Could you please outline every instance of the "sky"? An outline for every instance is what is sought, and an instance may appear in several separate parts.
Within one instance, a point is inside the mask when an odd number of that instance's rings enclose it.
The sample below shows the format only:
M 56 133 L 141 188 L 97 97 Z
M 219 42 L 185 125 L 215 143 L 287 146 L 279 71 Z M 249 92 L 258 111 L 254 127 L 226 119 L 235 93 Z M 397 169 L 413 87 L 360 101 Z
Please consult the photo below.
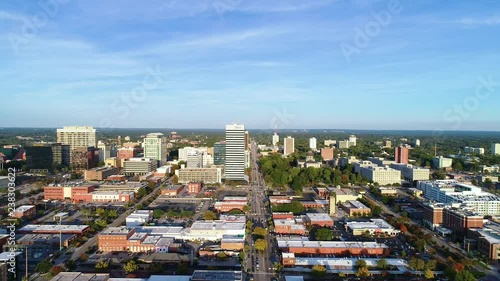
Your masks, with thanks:
M 167 0 L 1 0 L 0 5 L 0 127 L 58 127 L 72 125 L 85 125 L 103 128 L 224 128 L 225 124 L 242 123 L 253 129 L 291 129 L 295 128 L 445 130 L 500 130 L 500 2 L 496 0 L 465 1 L 403 0 Z

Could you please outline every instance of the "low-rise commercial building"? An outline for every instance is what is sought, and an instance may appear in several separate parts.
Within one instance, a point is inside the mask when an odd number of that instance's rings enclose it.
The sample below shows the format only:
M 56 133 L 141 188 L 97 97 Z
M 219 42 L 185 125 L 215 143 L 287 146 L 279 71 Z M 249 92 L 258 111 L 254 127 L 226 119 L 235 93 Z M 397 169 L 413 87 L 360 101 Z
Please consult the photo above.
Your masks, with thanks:
M 384 196 L 397 196 L 398 192 L 397 193 L 397 189 L 388 187 L 379 187 L 378 189 L 381 195 Z
M 201 191 L 202 187 L 202 183 L 200 182 L 189 182 L 187 185 L 187 190 L 188 194 L 199 194 Z
M 177 196 L 184 190 L 184 186 L 180 185 L 170 185 L 161 189 L 161 195 L 173 197 Z
M 86 225 L 26 225 L 18 230 L 18 234 L 61 234 L 59 233 L 65 234 L 85 235 L 90 229 L 90 227 Z
M 275 225 L 274 231 L 275 233 L 283 235 L 297 235 L 304 236 L 307 234 L 307 230 L 304 225 L 300 224 L 294 219 L 292 214 L 292 218 L 280 219 L 274 219 L 274 227 Z
M 368 233 L 371 235 L 383 235 L 394 236 L 401 232 L 395 228 L 385 221 L 381 219 L 372 219 L 369 221 L 352 221 L 345 223 L 345 227 L 347 231 L 356 236 L 362 235 Z
M 312 227 L 317 226 L 322 227 L 333 228 L 334 224 L 334 222 L 332 218 L 327 214 L 319 213 L 307 213 L 305 219 Z
M 331 193 L 329 205 L 330 211 L 330 215 L 334 215 L 336 212 L 336 206 L 341 203 L 344 202 L 351 201 L 355 201 L 360 198 L 362 198 L 362 195 L 357 193 L 353 190 L 349 189 L 334 189 L 332 193 Z
M 345 202 L 341 204 L 341 206 L 345 213 L 350 216 L 363 216 L 370 215 L 371 213 L 371 209 L 360 202 L 355 200 L 351 200 Z
M 76 195 L 83 194 L 87 194 L 93 192 L 97 187 L 96 185 L 79 183 L 81 184 L 58 185 L 58 186 L 53 185 L 44 187 L 44 200 L 59 200 L 72 199 Z
M 453 159 L 449 158 L 446 158 L 442 156 L 437 157 L 433 158 L 433 167 L 439 169 L 447 168 L 451 168 L 453 163 Z
M 100 167 L 89 170 L 85 170 L 84 175 L 85 180 L 88 181 L 102 181 L 106 179 L 110 176 L 116 175 L 119 173 L 119 169 L 115 167 Z
M 36 214 L 36 206 L 32 205 L 25 205 L 19 207 L 14 210 L 13 217 L 20 218 L 18 219 L 25 218 L 31 218 L 35 216 Z
M 348 256 L 383 256 L 389 254 L 389 248 L 387 245 L 374 242 L 345 242 L 347 241 L 339 242 L 315 241 L 298 241 L 278 239 L 278 246 L 283 253 L 292 253 L 296 255 L 309 255 L 320 256 L 325 255 Z
M 134 228 L 148 223 L 152 221 L 153 219 L 153 211 L 151 210 L 138 210 L 130 214 L 126 219 L 126 227 L 129 228 Z
M 469 229 L 467 237 L 474 242 L 473 247 L 465 249 L 468 251 L 478 250 L 482 254 L 488 256 L 489 260 L 496 261 L 500 260 L 500 226 L 498 223 L 490 222 L 484 225 L 484 228 L 480 229 Z

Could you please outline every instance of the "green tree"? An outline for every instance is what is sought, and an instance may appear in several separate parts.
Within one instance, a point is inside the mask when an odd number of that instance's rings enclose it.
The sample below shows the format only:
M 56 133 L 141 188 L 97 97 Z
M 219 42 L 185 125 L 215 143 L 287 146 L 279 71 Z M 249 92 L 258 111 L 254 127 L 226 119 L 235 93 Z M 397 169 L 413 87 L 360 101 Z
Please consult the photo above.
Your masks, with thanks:
M 116 209 L 112 209 L 108 211 L 108 217 L 114 219 L 116 219 L 118 216 L 118 211 Z
M 268 235 L 268 231 L 265 229 L 261 227 L 256 227 L 253 232 L 253 235 L 259 237 L 264 237 Z
M 159 219 L 167 213 L 164 210 L 160 209 L 154 209 L 153 212 L 153 218 L 155 219 Z
M 367 262 L 364 260 L 361 259 L 355 262 L 357 263 L 355 264 L 357 268 L 360 268 L 367 267 Z
M 216 219 L 217 217 L 217 216 L 214 212 L 210 211 L 207 211 L 203 213 L 204 220 L 208 221 L 212 221 Z
M 67 260 L 64 264 L 68 272 L 72 272 L 76 270 L 77 266 L 77 265 L 74 260 L 68 259 L 70 260 Z
M 105 270 L 109 268 L 109 262 L 105 260 L 100 260 L 96 263 L 95 268 L 98 270 Z
M 371 276 L 370 275 L 369 271 L 367 267 L 359 267 L 357 272 L 356 275 L 356 276 L 362 278 L 367 277 Z
M 430 260 L 425 264 L 425 268 L 424 269 L 432 271 L 436 270 L 437 266 L 437 261 L 435 260 Z
M 381 215 L 383 211 L 381 207 L 379 206 L 374 206 L 371 210 L 372 216 L 375 216 L 376 217 L 380 215 L 380 213 Z
M 381 259 L 377 261 L 377 268 L 383 270 L 387 269 L 389 265 L 388 264 L 386 259 Z
M 228 258 L 228 257 L 224 252 L 220 252 L 216 255 L 217 259 L 224 260 Z
M 462 271 L 457 273 L 455 277 L 455 281 L 475 281 L 477 280 L 474 276 L 473 274 L 466 270 L 464 270 Z
M 326 275 L 327 271 L 326 267 L 325 267 L 321 265 L 314 265 L 312 269 L 312 275 L 316 278 L 324 278 Z
M 255 243 L 254 247 L 255 247 L 256 250 L 261 252 L 265 251 L 265 250 L 267 247 L 268 246 L 266 241 L 262 239 L 258 239 Z
M 44 260 L 37 264 L 37 266 L 35 268 L 35 272 L 43 274 L 48 273 L 52 267 L 52 263 L 48 260 Z
M 431 270 L 427 269 L 426 269 L 424 273 L 424 277 L 429 280 L 430 280 L 434 279 L 434 274 Z
M 331 230 L 326 228 L 320 228 L 319 230 L 318 228 L 314 234 L 314 236 L 316 241 L 332 241 L 333 239 L 333 234 Z
M 135 273 L 139 268 L 135 261 L 132 260 L 128 262 L 123 266 L 124 271 L 125 269 L 126 274 L 133 273 Z

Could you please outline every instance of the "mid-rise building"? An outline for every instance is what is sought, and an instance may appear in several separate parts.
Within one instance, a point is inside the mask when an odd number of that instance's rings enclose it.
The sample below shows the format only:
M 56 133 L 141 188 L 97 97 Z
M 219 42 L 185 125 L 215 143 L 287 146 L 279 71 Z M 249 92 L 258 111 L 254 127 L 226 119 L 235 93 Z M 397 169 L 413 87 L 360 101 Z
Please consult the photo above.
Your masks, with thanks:
M 337 143 L 337 147 L 340 149 L 348 149 L 350 144 L 349 141 L 350 140 L 344 140 L 342 141 L 338 141 Z
M 369 181 L 383 185 L 401 183 L 401 171 L 396 170 L 388 167 L 361 167 L 360 172 L 361 176 Z
M 98 141 L 97 147 L 99 151 L 99 161 L 101 162 L 105 162 L 105 160 L 111 157 L 111 145 L 105 144 L 104 142 L 100 141 Z
M 491 145 L 491 151 L 492 155 L 500 155 L 500 143 L 495 143 Z
M 465 153 L 480 155 L 484 155 L 485 153 L 485 149 L 483 148 L 469 147 L 465 147 L 464 150 Z
M 446 158 L 442 156 L 437 157 L 433 158 L 433 167 L 439 169 L 447 168 L 451 168 L 453 163 L 453 159 L 449 158 Z
M 126 227 L 129 229 L 135 228 L 142 225 L 146 224 L 152 221 L 153 219 L 153 211 L 151 210 L 138 210 L 127 216 L 126 221 Z
M 288 156 L 294 153 L 295 151 L 295 139 L 290 136 L 288 136 L 288 137 L 284 139 L 284 150 L 283 154 L 284 156 Z
M 163 134 L 159 133 L 152 133 L 145 136 L 143 145 L 144 149 L 144 157 L 152 159 L 159 161 L 159 165 L 161 165 L 167 161 L 167 150 L 166 141 Z
M 389 166 L 393 169 L 401 171 L 401 173 L 404 179 L 411 182 L 420 181 L 428 181 L 430 178 L 430 170 L 426 168 L 414 167 L 413 165 L 407 164 L 392 164 Z
M 405 146 L 399 146 L 395 148 L 395 162 L 401 164 L 408 164 L 409 162 L 409 148 Z
M 317 148 L 317 139 L 314 137 L 313 137 L 309 139 L 309 148 L 313 150 L 316 150 Z
M 324 142 L 324 146 L 327 147 L 335 146 L 337 143 L 337 141 L 335 140 L 325 140 Z
M 500 260 L 500 224 L 493 222 L 489 222 L 481 229 L 469 229 L 467 235 L 468 241 L 473 241 L 474 243 L 473 247 L 467 247 L 467 241 L 466 244 L 466 251 L 471 252 L 469 251 L 477 250 L 482 254 L 488 257 L 489 260 L 496 261 Z
M 194 150 L 192 151 L 190 151 L 187 156 L 187 168 L 201 168 L 205 167 L 203 165 L 204 154 L 198 151 Z
M 420 147 L 421 146 L 421 142 L 420 139 L 416 139 L 413 144 L 414 144 L 415 147 Z
M 178 178 L 179 183 L 186 184 L 193 181 L 198 182 L 202 182 L 206 184 L 213 184 L 222 183 L 222 168 L 206 168 L 192 169 L 186 168 L 184 169 L 176 170 L 176 174 Z
M 77 169 L 81 170 L 90 169 L 97 167 L 99 163 L 99 150 L 94 147 L 78 147 L 71 150 L 70 159 L 71 157 L 71 165 L 72 169 Z
M 126 160 L 137 157 L 138 151 L 136 148 L 132 147 L 127 147 L 125 148 L 121 148 L 117 150 L 117 158 L 121 160 Z
M 330 161 L 334 159 L 334 148 L 326 147 L 328 148 L 322 148 L 321 150 L 321 154 L 323 161 Z
M 312 226 L 322 227 L 333 228 L 334 224 L 334 222 L 332 218 L 327 214 L 321 213 L 307 213 L 305 217 L 305 221 L 306 221 Z
M 442 180 L 438 181 L 417 182 L 417 188 L 423 191 L 425 198 L 438 203 L 451 204 L 456 204 L 463 209 L 471 210 L 482 216 L 488 216 L 486 215 L 496 216 L 500 215 L 500 197 L 483 191 L 480 187 L 459 183 L 453 180 Z
M 126 175 L 145 175 L 151 173 L 156 170 L 158 161 L 153 159 L 145 158 L 131 158 L 129 159 L 124 161 L 123 164 L 123 173 Z
M 354 135 L 350 135 L 349 138 L 349 146 L 357 146 L 357 137 Z
M 390 140 L 384 140 L 382 143 L 383 148 L 392 148 L 392 141 Z
M 225 179 L 229 181 L 241 181 L 245 180 L 245 149 L 246 145 L 245 138 L 245 129 L 244 125 L 234 124 L 226 126 L 226 150 L 225 173 Z

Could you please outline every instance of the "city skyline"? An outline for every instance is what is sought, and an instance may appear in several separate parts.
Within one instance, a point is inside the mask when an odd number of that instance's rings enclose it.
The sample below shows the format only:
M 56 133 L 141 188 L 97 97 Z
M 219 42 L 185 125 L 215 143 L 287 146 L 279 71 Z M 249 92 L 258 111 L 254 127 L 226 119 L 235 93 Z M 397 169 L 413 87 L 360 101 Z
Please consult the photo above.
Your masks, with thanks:
M 500 16 L 492 11 L 500 3 L 457 2 L 453 7 L 432 1 L 317 1 L 305 3 L 298 1 L 278 1 L 273 6 L 260 1 L 154 1 L 148 6 L 129 1 L 114 10 L 112 1 L 66 1 L 50 13 L 36 2 L 19 5 L 8 3 L 0 3 L 1 51 L 4 71 L 0 71 L 0 91 L 10 94 L 3 102 L 0 127 L 60 127 L 66 124 L 86 124 L 96 127 L 120 128 L 149 126 L 158 128 L 165 125 L 164 118 L 147 118 L 190 108 L 198 108 L 168 127 L 191 128 L 219 128 L 231 122 L 245 123 L 248 128 L 315 128 L 457 130 L 500 130 L 498 107 L 500 101 L 494 98 L 498 86 L 497 67 L 499 61 L 496 35 L 500 27 Z M 38 13 L 47 13 L 49 19 L 28 35 L 22 30 Z M 356 44 L 357 30 L 367 30 L 374 22 L 381 29 L 368 38 L 368 43 Z M 137 86 L 145 92 L 138 91 L 136 100 L 130 94 Z M 477 96 L 476 89 L 482 86 L 489 91 Z M 396 3 L 391 10 L 388 3 Z

